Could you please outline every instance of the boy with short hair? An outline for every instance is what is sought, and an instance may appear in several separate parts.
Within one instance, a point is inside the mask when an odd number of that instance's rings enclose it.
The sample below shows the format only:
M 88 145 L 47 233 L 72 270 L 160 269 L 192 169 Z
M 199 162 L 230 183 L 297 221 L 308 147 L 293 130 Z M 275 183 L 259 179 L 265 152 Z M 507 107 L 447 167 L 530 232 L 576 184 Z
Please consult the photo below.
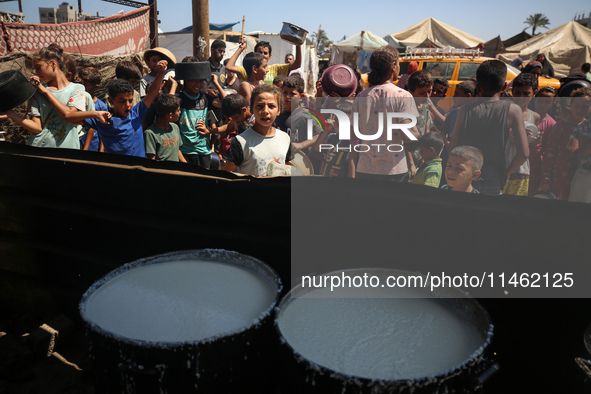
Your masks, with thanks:
M 412 180 L 411 183 L 439 188 L 442 172 L 442 160 L 440 156 L 444 146 L 443 137 L 438 133 L 432 132 L 434 133 L 428 133 L 420 137 L 418 141 L 419 150 L 423 159 L 423 164 L 419 167 L 415 176 Z
M 419 114 L 417 118 L 417 129 L 421 136 L 429 132 L 431 127 L 431 119 L 428 100 L 431 95 L 433 84 L 430 73 L 424 70 L 419 70 L 410 75 L 407 84 L 407 88 L 414 98 L 416 103 Z
M 155 105 L 156 121 L 145 131 L 145 142 L 147 158 L 159 161 L 164 161 L 187 162 L 179 149 L 182 144 L 179 127 L 176 123 L 180 115 L 180 98 L 166 93 L 161 93 L 155 101 Z
M 484 158 L 484 164 L 481 170 L 481 180 L 476 181 L 474 185 L 481 194 L 499 195 L 506 183 L 508 176 L 523 164 L 529 155 L 529 151 L 521 109 L 515 104 L 508 100 L 500 100 L 501 93 L 506 89 L 507 66 L 499 60 L 487 60 L 480 65 L 477 70 L 477 88 L 480 98 L 464 105 L 459 110 L 451 145 L 452 149 L 460 145 L 469 145 L 480 149 Z M 508 167 L 506 163 L 505 143 L 511 128 L 516 146 L 516 154 Z
M 247 102 L 251 102 L 251 95 L 254 88 L 262 83 L 268 71 L 267 59 L 260 53 L 253 52 L 246 55 L 243 62 L 247 76 L 247 80 L 241 83 L 238 93 L 244 97 Z
M 96 97 L 96 91 L 99 87 L 102 79 L 100 72 L 94 67 L 81 68 L 78 74 L 81 81 L 84 86 L 86 91 L 90 96 L 92 100 L 92 106 L 87 105 L 87 110 L 108 111 L 107 105 L 101 100 Z M 93 128 L 83 128 L 84 134 L 81 138 L 82 149 L 90 151 L 99 151 L 100 147 L 100 140 L 98 135 Z
M 271 84 L 277 75 L 289 75 L 291 71 L 295 70 L 301 67 L 302 59 L 302 54 L 301 45 L 296 45 L 296 54 L 295 59 L 292 63 L 276 64 L 270 65 L 268 72 L 264 80 L 265 83 Z M 241 80 L 247 80 L 248 74 L 245 67 L 236 66 L 236 62 L 241 53 L 246 49 L 246 40 L 243 36 L 238 49 L 230 59 L 226 65 L 226 68 L 236 73 Z M 254 52 L 262 54 L 269 63 L 272 56 L 272 48 L 268 41 L 260 41 L 255 45 Z
M 429 107 L 434 124 L 438 129 L 442 128 L 446 118 L 447 111 L 439 105 L 441 99 L 446 97 L 447 91 L 450 86 L 446 79 L 441 78 L 437 78 L 433 80 L 433 84 L 431 96 L 429 100 Z
M 308 119 L 311 119 L 309 111 L 301 106 L 299 102 L 304 93 L 304 81 L 298 76 L 294 75 L 286 78 L 282 86 L 283 104 L 284 105 L 283 112 L 276 118 L 275 126 L 284 131 L 291 136 L 293 153 L 301 151 L 308 154 L 308 148 L 314 145 L 322 131 L 322 129 L 317 122 L 312 122 L 312 138 L 308 139 L 307 131 Z
M 448 183 L 440 188 L 444 189 L 479 194 L 478 190 L 472 186 L 472 182 L 478 178 L 481 174 L 481 170 L 484 160 L 482 153 L 479 149 L 471 146 L 458 146 L 451 151 L 445 171 L 445 175 Z
M 277 75 L 273 81 L 273 86 L 280 90 L 282 89 L 284 82 L 287 78 L 287 76 L 283 75 Z
M 134 87 L 133 94 L 133 100 L 132 105 L 135 105 L 141 101 L 141 97 L 139 92 L 135 88 L 135 87 L 142 77 L 141 73 L 137 65 L 131 61 L 127 60 L 121 60 L 117 65 L 115 69 L 115 75 L 116 79 L 122 79 L 127 81 Z M 113 108 L 108 99 L 108 92 L 105 98 L 107 106 L 112 113 Z
M 263 83 L 254 89 L 251 99 L 251 108 L 254 114 L 255 122 L 253 126 L 234 138 L 225 156 L 226 162 L 223 170 L 232 171 L 239 167 L 240 173 L 255 176 L 267 176 L 269 163 L 288 164 L 292 160 L 291 145 L 290 137 L 284 132 L 272 126 L 282 106 L 282 94 L 274 87 Z
M 538 114 L 528 108 L 530 102 L 537 92 L 538 88 L 538 83 L 537 79 L 534 75 L 526 73 L 520 73 L 513 81 L 513 87 L 512 92 L 513 102 L 519 106 L 522 111 L 522 119 L 527 133 L 531 133 L 532 126 L 538 125 L 540 119 Z M 502 194 L 528 196 L 530 169 L 529 160 L 526 160 L 520 167 L 510 174 Z M 509 165 L 516 153 L 516 147 L 514 138 L 512 132 L 506 142 L 506 164 Z
M 236 135 L 241 133 L 253 125 L 249 121 L 251 117 L 249 106 L 244 97 L 238 94 L 232 94 L 225 97 L 222 102 L 222 114 L 229 120 L 228 124 L 220 126 L 219 130 L 220 134 L 221 147 L 219 151 L 223 157 L 229 149 L 232 140 Z
M 142 123 L 149 107 L 158 96 L 164 75 L 167 68 L 167 62 L 163 60 L 153 67 L 159 71 L 147 94 L 141 102 L 133 106 L 133 88 L 129 82 L 121 79 L 111 80 L 107 86 L 109 93 L 109 100 L 114 108 L 114 113 L 108 123 L 102 123 L 98 120 L 92 118 L 96 115 L 91 112 L 79 112 L 72 117 L 72 123 L 80 122 L 86 127 L 90 127 L 96 129 L 107 153 L 145 157 L 145 150 Z

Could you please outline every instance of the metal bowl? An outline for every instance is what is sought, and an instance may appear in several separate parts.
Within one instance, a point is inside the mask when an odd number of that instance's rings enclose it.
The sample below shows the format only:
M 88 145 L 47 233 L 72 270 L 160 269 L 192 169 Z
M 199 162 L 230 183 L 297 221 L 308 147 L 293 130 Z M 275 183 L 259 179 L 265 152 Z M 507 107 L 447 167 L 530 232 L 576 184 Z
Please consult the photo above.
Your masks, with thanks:
M 305 41 L 308 31 L 302 28 L 287 22 L 283 22 L 283 26 L 280 33 L 280 37 L 284 40 L 293 44 L 298 45 L 302 45 Z

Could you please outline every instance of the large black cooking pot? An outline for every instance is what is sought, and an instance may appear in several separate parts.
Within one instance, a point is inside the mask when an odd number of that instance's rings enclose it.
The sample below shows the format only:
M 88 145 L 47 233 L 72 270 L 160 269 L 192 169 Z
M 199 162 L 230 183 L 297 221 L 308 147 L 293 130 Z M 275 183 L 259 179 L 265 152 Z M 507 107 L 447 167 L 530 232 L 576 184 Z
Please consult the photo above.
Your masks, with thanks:
M 273 365 L 271 361 L 275 341 L 270 340 L 274 335 L 271 312 L 275 306 L 282 287 L 280 280 L 272 269 L 257 259 L 234 252 L 207 249 L 203 250 L 176 252 L 142 259 L 125 265 L 111 272 L 91 286 L 84 295 L 80 304 L 80 313 L 87 326 L 87 334 L 91 345 L 90 352 L 97 393 L 178 393 L 263 392 L 264 388 L 274 384 Z M 191 289 L 192 278 L 180 278 L 168 269 L 173 266 L 175 273 L 180 271 L 177 266 L 170 264 L 193 264 L 192 259 L 218 263 L 229 269 L 239 268 L 253 274 L 269 287 L 269 295 L 272 300 L 259 316 L 243 327 L 203 339 L 193 340 L 146 340 L 149 322 L 130 334 L 126 330 L 114 329 L 104 321 L 103 315 L 116 317 L 116 322 L 125 321 L 127 317 L 142 309 L 142 305 L 126 312 L 127 301 L 140 293 L 136 287 L 120 280 L 141 276 L 137 273 L 156 269 L 167 274 L 154 279 L 142 280 L 140 286 L 154 293 L 152 300 L 159 300 L 166 295 L 165 312 L 187 315 L 187 298 L 183 299 L 184 304 L 174 302 L 176 285 Z M 203 276 L 214 287 L 207 294 L 214 292 L 240 294 L 241 284 L 229 289 L 224 277 L 215 279 L 211 274 L 211 278 Z M 130 288 L 128 297 L 105 301 L 118 283 L 126 283 L 122 288 Z M 201 316 L 203 307 L 194 307 L 198 322 L 208 325 L 216 318 L 205 321 Z M 236 303 L 250 302 L 249 294 L 243 294 Z M 151 313 L 151 306 L 148 300 L 142 313 Z M 161 287 L 165 280 L 172 284 L 165 291 Z M 166 328 L 168 323 L 166 319 L 159 323 Z M 171 332 L 176 328 L 176 323 L 170 323 Z M 160 316 L 152 316 L 156 321 Z
M 281 356 L 280 391 L 286 393 L 433 393 L 475 393 L 483 384 L 499 367 L 490 360 L 488 347 L 492 339 L 493 329 L 488 313 L 476 300 L 455 289 L 428 294 L 422 290 L 412 293 L 421 297 L 435 296 L 432 301 L 438 303 L 452 314 L 460 317 L 470 323 L 478 334 L 478 339 L 468 357 L 447 369 L 429 376 L 389 379 L 380 378 L 374 379 L 352 375 L 320 364 L 303 355 L 294 343 L 282 329 L 282 319 L 286 319 L 287 312 L 292 304 L 298 302 L 298 297 L 310 298 L 310 296 L 323 298 L 331 297 L 330 290 L 315 296 L 312 294 L 319 289 L 303 288 L 301 284 L 291 290 L 282 300 L 275 310 L 275 326 L 281 341 Z M 349 346 L 366 343 L 377 335 L 361 330 L 352 330 L 360 333 L 358 337 L 352 337 L 346 341 L 344 346 L 335 346 L 343 349 L 343 358 L 338 361 L 339 366 L 348 364 L 355 359 L 344 359 L 350 356 Z M 389 275 L 417 275 L 406 271 L 377 269 L 352 269 L 343 272 L 350 277 L 357 276 L 361 277 L 366 273 L 380 277 L 382 284 Z M 318 325 L 325 328 L 334 327 L 333 316 L 351 316 L 334 307 L 325 314 L 313 314 L 321 321 Z M 316 332 L 310 334 L 302 325 L 308 320 L 304 317 L 296 324 L 306 332 L 305 342 L 315 343 L 325 335 L 316 337 Z M 392 328 L 383 319 L 377 318 L 366 323 L 372 326 L 383 327 L 385 332 Z M 378 287 L 375 295 L 372 289 L 364 289 L 363 298 L 385 298 Z M 341 321 L 343 326 L 356 326 L 360 322 L 353 319 Z M 405 302 L 412 301 L 399 298 L 390 298 L 391 302 Z M 383 359 L 373 358 L 373 364 L 383 363 Z M 343 337 L 342 333 L 330 332 L 335 337 Z M 371 302 L 366 310 L 375 309 Z M 325 275 L 341 275 L 341 271 Z M 320 302 L 319 298 L 307 301 Z M 336 348 L 332 342 L 329 348 Z M 398 356 L 404 358 L 404 354 Z
M 0 74 L 0 112 L 4 112 L 12 109 L 22 104 L 30 98 L 36 91 L 36 87 L 26 79 L 26 78 L 20 71 L 14 70 L 8 70 Z

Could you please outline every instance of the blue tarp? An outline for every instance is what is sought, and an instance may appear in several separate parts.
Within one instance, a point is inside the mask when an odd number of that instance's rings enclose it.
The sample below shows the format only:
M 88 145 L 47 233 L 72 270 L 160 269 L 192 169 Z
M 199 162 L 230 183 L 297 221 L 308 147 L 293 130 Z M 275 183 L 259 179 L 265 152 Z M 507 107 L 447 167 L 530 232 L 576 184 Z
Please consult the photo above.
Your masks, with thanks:
M 239 21 L 240 22 L 230 23 L 210 23 L 209 25 L 209 29 L 212 30 L 216 30 L 220 31 L 228 29 L 234 26 L 239 23 L 241 22 Z M 189 32 L 193 30 L 193 26 L 192 25 L 187 27 L 180 30 L 178 31 L 183 32 Z

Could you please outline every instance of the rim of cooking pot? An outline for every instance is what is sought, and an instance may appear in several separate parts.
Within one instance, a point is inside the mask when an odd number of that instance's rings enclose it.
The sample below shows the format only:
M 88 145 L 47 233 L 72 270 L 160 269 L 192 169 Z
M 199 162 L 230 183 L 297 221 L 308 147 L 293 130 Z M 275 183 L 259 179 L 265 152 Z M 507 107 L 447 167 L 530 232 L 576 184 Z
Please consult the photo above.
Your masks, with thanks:
M 208 344 L 224 338 L 228 339 L 260 326 L 266 319 L 270 317 L 277 304 L 278 300 L 283 288 L 279 277 L 274 269 L 257 258 L 248 255 L 222 249 L 200 249 L 176 251 L 143 258 L 125 264 L 111 271 L 91 285 L 83 295 L 79 305 L 79 312 L 83 320 L 93 331 L 122 343 L 139 346 L 164 349 L 179 348 L 192 345 Z M 248 268 L 259 274 L 269 281 L 270 285 L 275 286 L 276 290 L 275 298 L 268 308 L 263 312 L 250 324 L 240 328 L 210 337 L 196 340 L 169 342 L 133 339 L 113 333 L 99 326 L 87 317 L 85 307 L 89 297 L 110 280 L 124 273 L 140 266 L 176 261 L 191 260 L 215 261 Z
M 447 298 L 453 300 L 460 299 L 469 300 L 472 305 L 480 312 L 489 326 L 482 344 L 465 360 L 461 363 L 448 370 L 435 375 L 431 375 L 413 379 L 374 379 L 356 376 L 333 370 L 323 366 L 305 357 L 292 347 L 282 334 L 278 324 L 281 311 L 292 301 L 292 294 L 301 288 L 301 283 L 292 288 L 281 300 L 274 311 L 274 323 L 275 329 L 279 336 L 281 344 L 288 346 L 296 358 L 298 363 L 303 363 L 308 365 L 317 373 L 322 375 L 326 374 L 333 378 L 348 384 L 352 383 L 364 387 L 380 387 L 387 390 L 388 386 L 395 387 L 405 386 L 418 388 L 429 385 L 438 381 L 443 381 L 456 376 L 482 359 L 485 351 L 492 341 L 494 327 L 489 314 L 483 306 L 466 292 L 459 289 L 443 289 L 443 291 L 433 291 L 432 293 L 440 296 L 435 298 L 444 302 Z M 366 268 L 362 269 L 346 269 L 323 274 L 328 275 L 357 272 L 365 273 L 370 272 L 382 271 L 398 275 L 402 272 L 406 275 L 424 275 L 418 272 L 379 268 Z M 462 313 L 461 309 L 455 301 L 453 306 L 457 312 Z M 306 293 L 316 289 L 310 288 Z M 456 297 L 452 297 L 455 293 Z M 451 302 L 446 302 L 451 305 Z

